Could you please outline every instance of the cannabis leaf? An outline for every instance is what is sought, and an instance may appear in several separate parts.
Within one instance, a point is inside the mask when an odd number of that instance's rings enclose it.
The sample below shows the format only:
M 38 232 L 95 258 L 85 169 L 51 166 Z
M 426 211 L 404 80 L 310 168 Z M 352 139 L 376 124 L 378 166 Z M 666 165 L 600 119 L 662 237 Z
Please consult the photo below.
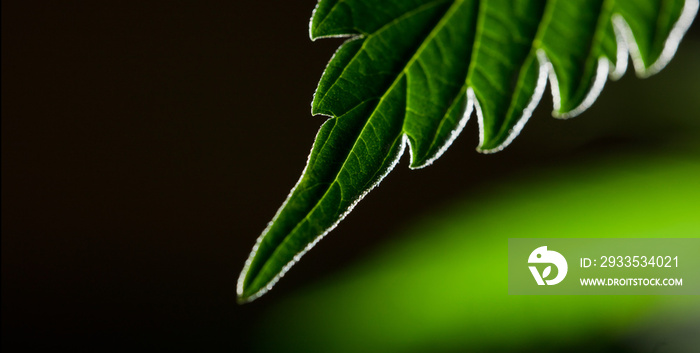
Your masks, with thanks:
M 330 117 L 321 127 L 301 178 L 257 242 L 239 278 L 237 292 L 241 302 L 253 300 L 268 291 L 285 272 L 352 210 L 356 203 L 392 170 L 408 144 L 411 168 L 422 168 L 436 160 L 460 133 L 472 111 L 476 111 L 480 134 L 479 151 L 488 153 L 501 150 L 516 137 L 538 103 L 549 79 L 553 96 L 555 117 L 566 118 L 580 114 L 594 102 L 609 77 L 616 79 L 624 73 L 630 55 L 638 76 L 643 77 L 656 73 L 668 63 L 697 12 L 699 0 L 320 0 L 309 24 L 311 38 L 350 36 L 330 61 L 322 77 L 312 103 L 312 112 Z

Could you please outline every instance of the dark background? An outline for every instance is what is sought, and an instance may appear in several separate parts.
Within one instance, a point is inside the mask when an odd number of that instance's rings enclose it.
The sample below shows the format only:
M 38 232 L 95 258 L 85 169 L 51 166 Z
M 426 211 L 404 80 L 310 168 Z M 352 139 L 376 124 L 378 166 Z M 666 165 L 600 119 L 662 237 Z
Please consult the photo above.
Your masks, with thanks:
M 251 304 L 240 306 L 235 301 L 235 281 L 254 242 L 298 178 L 323 117 L 310 117 L 310 100 L 326 63 L 342 40 L 323 40 L 313 43 L 308 39 L 308 21 L 316 1 L 123 2 L 2 1 L 2 348 L 65 347 L 80 349 L 134 347 L 248 351 L 258 315 L 279 297 L 353 262 L 401 226 L 401 222 L 475 191 L 488 179 L 546 165 L 567 163 L 587 154 L 620 146 L 650 145 L 621 135 L 595 135 L 599 125 L 626 123 L 596 120 L 596 105 L 580 118 L 563 122 L 548 117 L 552 101 L 546 94 L 537 112 L 513 146 L 498 154 L 486 156 L 473 152 L 478 141 L 475 121 L 471 121 L 457 142 L 435 165 L 421 171 L 409 171 L 405 158 L 380 189 L 373 192 L 336 231 L 303 259 L 269 294 Z M 645 85 L 653 91 L 655 78 L 639 82 L 629 71 L 621 83 L 609 83 L 600 101 L 623 91 L 626 85 Z M 688 36 L 699 39 L 696 24 Z

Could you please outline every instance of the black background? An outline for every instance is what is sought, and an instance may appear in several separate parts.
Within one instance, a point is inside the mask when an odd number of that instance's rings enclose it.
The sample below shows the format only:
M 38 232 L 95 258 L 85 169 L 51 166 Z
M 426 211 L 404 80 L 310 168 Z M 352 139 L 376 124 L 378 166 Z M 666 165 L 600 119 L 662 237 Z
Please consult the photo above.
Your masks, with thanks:
M 399 227 L 402 221 L 479 190 L 479 185 L 493 177 L 574 159 L 583 150 L 599 150 L 628 141 L 618 138 L 587 139 L 577 132 L 595 128 L 595 106 L 582 119 L 562 122 L 547 117 L 551 101 L 547 96 L 521 137 L 506 151 L 489 157 L 472 152 L 477 143 L 476 124 L 472 120 L 454 146 L 433 167 L 409 172 L 405 158 L 392 175 L 337 230 L 299 263 L 270 294 L 251 304 L 240 306 L 235 303 L 235 282 L 255 239 L 277 209 L 300 174 L 322 117 L 310 117 L 310 100 L 326 63 L 342 40 L 323 40 L 313 43 L 308 38 L 308 20 L 316 1 L 125 2 L 121 1 L 14 1 L 2 1 L 2 348 L 67 347 L 79 349 L 137 347 L 248 351 L 258 315 L 277 298 L 353 262 Z

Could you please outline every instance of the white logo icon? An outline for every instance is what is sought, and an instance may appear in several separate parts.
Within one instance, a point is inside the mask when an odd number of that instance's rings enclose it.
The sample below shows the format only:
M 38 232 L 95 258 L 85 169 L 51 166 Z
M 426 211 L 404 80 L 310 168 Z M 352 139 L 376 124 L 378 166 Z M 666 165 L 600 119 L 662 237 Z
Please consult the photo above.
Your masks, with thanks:
M 547 250 L 547 246 L 543 246 L 534 250 L 530 255 L 528 261 L 531 264 L 545 263 L 552 264 L 557 267 L 558 274 L 555 278 L 548 280 L 544 280 L 551 272 L 551 266 L 546 267 L 541 276 L 540 274 L 535 266 L 529 266 L 529 268 L 538 285 L 549 285 L 555 285 L 561 282 L 566 276 L 568 269 L 567 263 L 564 257 L 559 253 L 555 251 L 551 251 Z

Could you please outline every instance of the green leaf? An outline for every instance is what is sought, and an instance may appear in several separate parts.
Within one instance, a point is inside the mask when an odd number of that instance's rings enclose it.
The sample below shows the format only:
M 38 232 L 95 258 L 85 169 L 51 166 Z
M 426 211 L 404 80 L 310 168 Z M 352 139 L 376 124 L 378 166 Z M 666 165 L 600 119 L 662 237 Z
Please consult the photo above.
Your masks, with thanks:
M 672 57 L 682 37 L 697 13 L 698 0 L 406 0 L 320 0 L 314 12 L 310 27 L 311 38 L 346 36 L 350 37 L 338 50 L 326 68 L 313 99 L 312 113 L 331 117 L 321 127 L 301 178 L 255 245 L 239 279 L 237 290 L 240 302 L 253 300 L 268 291 L 299 258 L 340 222 L 363 196 L 379 183 L 398 161 L 408 144 L 410 151 L 410 167 L 415 169 L 429 165 L 445 151 L 461 131 L 472 111 L 476 111 L 480 130 L 479 151 L 487 153 L 502 150 L 517 136 L 541 98 L 548 79 L 552 88 L 555 117 L 567 118 L 580 114 L 595 101 L 609 76 L 616 80 L 626 71 L 628 52 L 639 77 L 648 76 L 662 69 Z

